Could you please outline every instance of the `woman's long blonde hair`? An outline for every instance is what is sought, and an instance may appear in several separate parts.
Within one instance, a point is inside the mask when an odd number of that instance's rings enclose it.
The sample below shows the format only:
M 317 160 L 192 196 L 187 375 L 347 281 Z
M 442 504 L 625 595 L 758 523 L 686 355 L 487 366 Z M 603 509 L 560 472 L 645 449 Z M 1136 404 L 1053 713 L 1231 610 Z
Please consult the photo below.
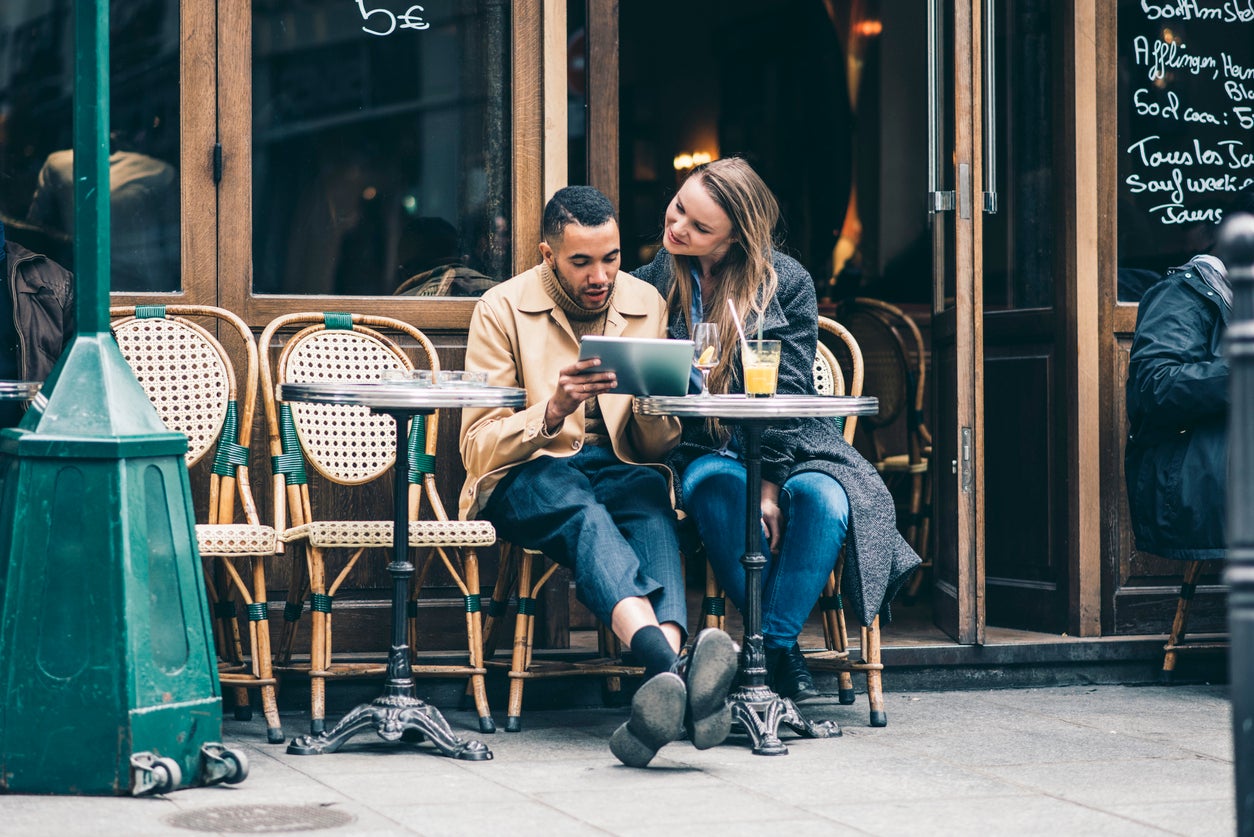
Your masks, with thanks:
M 711 392 L 727 392 L 734 365 L 730 360 L 738 354 L 739 336 L 726 302 L 732 300 L 747 332 L 754 331 L 777 287 L 778 278 L 773 265 L 774 233 L 780 217 L 778 202 L 763 180 L 743 158 L 729 157 L 698 166 L 690 175 L 726 214 L 731 223 L 731 244 L 723 258 L 712 268 L 711 274 L 717 281 L 709 298 L 702 298 L 705 321 L 718 323 L 722 348 L 720 364 L 710 373 Z M 675 278 L 668 300 L 673 310 L 677 304 L 692 335 L 694 325 L 691 321 L 692 290 L 690 278 L 693 259 L 672 255 L 672 271 Z

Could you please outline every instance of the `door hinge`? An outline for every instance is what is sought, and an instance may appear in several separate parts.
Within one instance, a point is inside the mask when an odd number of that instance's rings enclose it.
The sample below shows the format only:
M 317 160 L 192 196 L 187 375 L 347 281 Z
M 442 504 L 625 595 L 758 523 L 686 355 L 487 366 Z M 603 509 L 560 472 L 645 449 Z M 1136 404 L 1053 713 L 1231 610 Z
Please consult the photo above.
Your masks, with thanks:
M 962 427 L 961 432 L 961 473 L 960 484 L 962 493 L 970 493 L 973 481 L 973 470 L 972 466 L 973 450 L 972 431 L 970 427 Z
M 223 160 L 222 147 L 221 143 L 215 143 L 213 149 L 213 181 L 215 185 L 221 182 L 223 174 Z

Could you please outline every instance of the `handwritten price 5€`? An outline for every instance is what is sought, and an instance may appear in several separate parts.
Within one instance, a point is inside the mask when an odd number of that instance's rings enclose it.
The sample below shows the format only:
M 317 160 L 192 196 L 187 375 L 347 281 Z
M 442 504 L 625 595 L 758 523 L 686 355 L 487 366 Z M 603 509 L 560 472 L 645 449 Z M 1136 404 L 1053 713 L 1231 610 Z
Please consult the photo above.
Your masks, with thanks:
M 397 14 L 385 8 L 366 9 L 365 0 L 356 0 L 356 4 L 363 19 L 368 25 L 362 26 L 362 31 L 375 36 L 387 36 L 399 29 L 427 30 L 430 25 L 419 13 L 426 11 L 419 5 L 411 5 L 404 12 Z

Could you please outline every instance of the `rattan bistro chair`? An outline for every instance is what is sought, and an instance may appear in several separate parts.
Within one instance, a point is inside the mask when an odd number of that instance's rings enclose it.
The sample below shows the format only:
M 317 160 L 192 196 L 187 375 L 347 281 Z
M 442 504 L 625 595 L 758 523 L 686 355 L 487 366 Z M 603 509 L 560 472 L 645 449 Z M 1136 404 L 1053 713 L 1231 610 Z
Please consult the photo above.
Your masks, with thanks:
M 379 379 L 388 371 L 415 368 L 399 341 L 413 342 L 426 367 L 437 373 L 439 364 L 434 345 L 420 330 L 393 318 L 342 313 L 295 313 L 279 317 L 266 326 L 259 341 L 263 349 L 262 375 L 281 541 L 293 549 L 293 568 L 279 668 L 305 670 L 311 679 L 311 729 L 315 735 L 325 728 L 325 682 L 332 677 L 376 676 L 386 674 L 386 663 L 335 663 L 332 658 L 332 602 L 342 583 L 368 549 L 390 559 L 394 522 L 381 512 L 363 520 L 326 520 L 327 497 L 312 498 L 304 465 L 308 462 L 328 487 L 366 485 L 390 473 L 395 459 L 395 429 L 391 417 L 372 413 L 366 407 L 278 402 L 277 384 Z M 434 475 L 438 413 L 410 422 L 409 547 L 424 552 L 416 564 L 409 611 L 410 653 L 416 644 L 417 599 L 431 566 L 439 559 L 464 597 L 468 658 L 466 665 L 414 665 L 414 674 L 469 676 L 482 733 L 495 731 L 484 687 L 477 548 L 495 544 L 495 530 L 488 522 L 450 520 L 437 493 Z M 306 588 L 311 602 L 310 665 L 292 664 L 292 643 Z M 333 550 L 349 553 L 344 567 L 328 582 L 327 553 Z M 269 360 L 270 348 L 292 331 L 272 368 Z M 299 560 L 301 552 L 305 558 L 303 574 Z
M 860 297 L 843 302 L 838 310 L 841 321 L 855 335 L 862 348 L 867 371 L 868 394 L 879 398 L 880 411 L 874 416 L 867 416 L 861 426 L 869 447 L 868 458 L 893 486 L 893 480 L 908 482 L 908 493 L 903 507 L 898 510 L 898 520 L 905 523 L 905 538 L 924 561 L 905 592 L 907 599 L 917 595 L 925 570 L 931 566 L 929 550 L 932 492 L 932 438 L 923 418 L 926 368 L 925 349 L 921 333 L 913 320 L 897 307 L 881 300 Z M 892 430 L 904 415 L 904 441 Z
M 1207 564 L 1216 564 L 1220 562 L 1194 561 L 1186 561 L 1184 565 L 1183 577 L 1171 630 L 1164 647 L 1164 656 L 1162 670 L 1162 681 L 1169 684 L 1173 682 L 1179 654 L 1200 651 L 1221 651 L 1229 647 L 1229 641 L 1222 636 L 1186 642 L 1187 626 L 1191 607 L 1199 580 Z
M 608 626 L 598 623 L 598 651 L 594 658 L 577 660 L 537 658 L 534 654 L 536 603 L 543 588 L 553 577 L 559 565 L 550 561 L 540 552 L 501 541 L 500 548 L 502 559 L 495 587 L 488 605 L 484 626 L 484 656 L 488 666 L 507 667 L 510 686 L 506 732 L 520 732 L 522 728 L 521 716 L 524 686 L 528 680 L 558 677 L 591 676 L 604 678 L 604 692 L 608 698 L 621 691 L 621 677 L 643 675 L 643 668 L 623 661 L 621 645 Z M 510 600 L 516 598 L 516 607 L 512 653 L 508 662 L 493 660 L 501 626 L 505 625 Z
M 848 705 L 855 701 L 852 673 L 865 673 L 871 726 L 881 727 L 888 724 L 883 700 L 880 628 L 878 615 L 868 627 L 861 628 L 860 657 L 853 660 L 848 647 L 847 628 L 840 588 L 844 565 L 844 550 L 818 602 L 824 631 L 825 649 L 806 653 L 807 662 L 814 670 L 838 672 L 839 702 Z M 864 364 L 859 344 L 850 331 L 837 321 L 819 316 L 820 336 L 814 366 L 815 390 L 820 395 L 862 395 L 864 380 Z M 707 562 L 706 569 L 706 591 L 702 608 L 703 625 L 723 628 L 726 604 L 724 593 Z M 846 441 L 852 443 L 858 417 L 837 418 Z
M 275 528 L 261 524 L 248 482 L 248 448 L 256 401 L 258 381 L 258 356 L 255 340 L 245 323 L 231 312 L 209 306 L 174 305 L 111 307 L 112 329 L 122 353 L 168 428 L 188 436 L 187 466 L 193 467 L 216 448 L 208 478 L 207 523 L 196 524 L 198 553 L 206 561 L 205 574 L 214 620 L 220 680 L 225 687 L 238 689 L 235 717 L 246 720 L 252 716 L 246 689 L 259 688 L 270 743 L 284 741 L 277 708 L 267 609 L 266 561 L 277 554 Z M 246 370 L 242 400 L 239 396 L 236 372 L 223 345 L 202 322 L 208 321 L 243 346 Z M 244 658 L 235 601 L 242 602 L 246 610 L 249 654 Z M 243 512 L 243 521 L 236 522 L 236 504 Z

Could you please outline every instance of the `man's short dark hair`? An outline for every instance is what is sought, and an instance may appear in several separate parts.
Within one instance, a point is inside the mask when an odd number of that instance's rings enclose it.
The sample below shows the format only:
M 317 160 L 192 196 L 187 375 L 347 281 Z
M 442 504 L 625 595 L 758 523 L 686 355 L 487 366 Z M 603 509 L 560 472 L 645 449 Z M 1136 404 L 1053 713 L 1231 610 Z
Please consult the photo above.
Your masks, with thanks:
M 572 223 L 587 227 L 598 227 L 612 220 L 617 222 L 617 217 L 612 204 L 602 192 L 591 186 L 569 186 L 558 190 L 546 205 L 543 216 L 542 227 L 542 238 L 550 243 L 562 237 L 565 227 Z

